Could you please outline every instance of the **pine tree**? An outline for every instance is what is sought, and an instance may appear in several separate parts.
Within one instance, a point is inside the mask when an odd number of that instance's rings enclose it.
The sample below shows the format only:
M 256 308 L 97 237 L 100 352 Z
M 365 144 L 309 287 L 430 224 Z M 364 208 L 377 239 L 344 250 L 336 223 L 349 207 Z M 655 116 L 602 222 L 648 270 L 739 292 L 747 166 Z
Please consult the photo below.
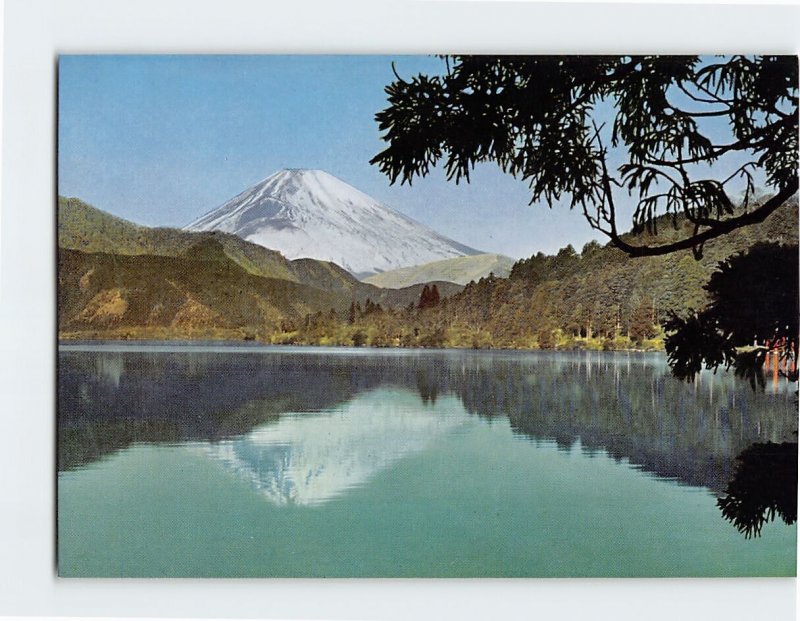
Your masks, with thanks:
M 654 312 L 650 297 L 649 296 L 642 299 L 634 306 L 631 314 L 630 323 L 628 334 L 633 341 L 640 343 L 646 339 L 652 338 L 656 335 L 657 330 L 653 320 Z
M 430 290 L 430 300 L 429 302 L 431 307 L 439 305 L 440 299 L 440 295 L 436 284 L 433 284 Z
M 420 309 L 424 309 L 430 307 L 431 295 L 431 291 L 427 283 L 423 288 L 419 298 L 418 307 Z

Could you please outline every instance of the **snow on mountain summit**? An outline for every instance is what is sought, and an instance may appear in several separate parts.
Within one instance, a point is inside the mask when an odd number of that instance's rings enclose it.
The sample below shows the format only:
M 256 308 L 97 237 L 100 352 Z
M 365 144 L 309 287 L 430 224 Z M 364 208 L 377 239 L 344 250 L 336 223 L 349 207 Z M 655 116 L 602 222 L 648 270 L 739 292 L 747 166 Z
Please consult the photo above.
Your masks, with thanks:
M 217 230 L 235 234 L 248 241 L 279 251 L 290 259 L 306 257 L 334 262 L 354 274 L 361 276 L 442 259 L 475 254 L 479 252 L 436 233 L 405 215 L 393 210 L 325 171 L 306 169 L 286 169 L 277 172 L 186 226 L 185 230 L 204 231 Z

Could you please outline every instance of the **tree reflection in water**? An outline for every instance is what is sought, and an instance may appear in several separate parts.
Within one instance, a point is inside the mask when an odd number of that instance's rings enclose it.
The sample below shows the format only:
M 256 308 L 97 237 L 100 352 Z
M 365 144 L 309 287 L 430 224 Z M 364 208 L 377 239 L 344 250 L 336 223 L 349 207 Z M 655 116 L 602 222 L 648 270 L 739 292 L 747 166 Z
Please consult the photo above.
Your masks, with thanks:
M 741 453 L 737 458 L 738 465 L 734 476 L 725 490 L 725 496 L 718 499 L 717 503 L 724 517 L 748 538 L 760 536 L 763 526 L 778 516 L 787 524 L 792 524 L 797 520 L 798 444 L 786 442 L 779 444 L 769 442 L 754 444 Z
M 577 444 L 587 456 L 603 453 L 651 475 L 709 489 L 720 501 L 724 514 L 748 536 L 757 535 L 763 523 L 777 516 L 794 519 L 796 468 L 792 456 L 777 457 L 783 442 L 794 441 L 798 418 L 792 390 L 782 384 L 767 392 L 755 391 L 729 374 L 702 374 L 692 386 L 674 379 L 662 355 L 614 353 L 537 353 L 448 351 L 339 351 L 280 349 L 251 349 L 229 353 L 130 351 L 61 351 L 59 364 L 58 461 L 60 471 L 81 468 L 136 443 L 226 442 L 266 426 L 276 426 L 287 413 L 317 415 L 343 406 L 377 389 L 398 389 L 417 392 L 422 405 L 420 412 L 435 417 L 446 396 L 454 396 L 467 414 L 489 420 L 507 420 L 512 432 L 532 443 L 552 442 L 567 451 Z M 403 429 L 394 429 L 400 444 Z

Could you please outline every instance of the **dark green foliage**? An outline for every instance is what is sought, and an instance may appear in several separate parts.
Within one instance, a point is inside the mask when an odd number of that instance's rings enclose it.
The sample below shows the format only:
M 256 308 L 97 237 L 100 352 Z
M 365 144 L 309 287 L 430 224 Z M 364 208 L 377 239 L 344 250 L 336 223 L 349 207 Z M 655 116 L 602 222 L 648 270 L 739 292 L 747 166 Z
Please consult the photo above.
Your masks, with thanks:
M 540 348 L 546 350 L 552 349 L 556 346 L 557 342 L 553 329 L 549 327 L 545 326 L 537 330 L 537 341 Z
M 239 331 L 264 338 L 284 325 L 299 321 L 308 310 L 346 309 L 345 300 L 331 293 L 286 280 L 266 278 L 249 273 L 222 253 L 217 242 L 204 242 L 180 257 L 145 255 L 130 256 L 60 250 L 58 270 L 59 290 L 58 322 L 60 332 L 93 332 L 105 330 L 128 330 L 135 334 L 138 329 L 175 331 L 182 334 L 199 330 L 212 337 L 215 331 L 226 331 L 225 336 L 236 336 L 229 331 Z
M 249 274 L 297 283 L 363 303 L 367 297 L 384 306 L 398 307 L 417 302 L 422 285 L 415 285 L 399 289 L 383 289 L 359 281 L 351 274 L 333 263 L 311 259 L 288 260 L 277 252 L 246 241 L 235 235 L 217 231 L 207 232 L 192 232 L 169 228 L 149 228 L 112 216 L 75 198 L 58 197 L 58 245 L 62 248 L 90 253 L 103 253 L 126 256 L 158 255 L 164 257 L 182 257 L 194 255 L 199 260 L 233 261 Z M 457 284 L 439 282 L 438 287 L 443 295 L 451 295 L 463 288 Z
M 225 252 L 223 245 L 217 239 L 201 239 L 180 254 L 181 257 L 192 260 L 205 261 L 227 262 L 229 259 Z
M 431 306 L 435 306 L 439 304 L 440 300 L 440 296 L 437 285 L 435 283 L 431 286 L 430 295 L 430 302 Z M 492 277 L 491 273 L 489 277 Z
M 721 263 L 706 287 L 712 300 L 706 311 L 716 318 L 720 329 L 735 342 L 743 345 L 757 340 L 771 347 L 781 344 L 796 351 L 798 334 L 798 247 L 763 243 L 753 246 L 747 253 L 740 253 Z
M 143 255 L 180 256 L 190 253 L 214 252 L 218 259 L 220 247 L 227 257 L 252 274 L 272 278 L 278 278 L 310 284 L 305 277 L 306 269 L 299 269 L 279 253 L 245 241 L 235 235 L 219 232 L 189 232 L 171 228 L 153 228 L 141 226 L 113 216 L 75 198 L 58 197 L 58 247 L 92 253 L 106 253 L 118 255 Z
M 776 515 L 789 525 L 795 523 L 797 518 L 798 450 L 798 443 L 778 443 L 755 443 L 737 457 L 738 465 L 735 475 L 725 490 L 725 496 L 718 499 L 717 503 L 726 519 L 733 523 L 736 528 L 748 538 L 760 535 L 763 526 L 774 519 Z
M 411 182 L 442 160 L 448 179 L 468 180 L 475 163 L 492 161 L 509 174 L 529 182 L 532 200 L 553 203 L 567 196 L 571 206 L 580 208 L 588 222 L 631 256 L 652 256 L 689 248 L 701 257 L 704 243 L 741 227 L 761 222 L 797 191 L 798 73 L 796 56 L 732 56 L 710 60 L 691 56 L 447 56 L 442 75 L 418 75 L 407 80 L 400 78 L 386 87 L 389 106 L 375 116 L 388 147 L 371 160 L 393 181 Z M 669 243 L 645 239 L 624 239 L 619 232 L 614 203 L 626 192 L 638 196 L 633 219 L 634 232 L 658 233 L 658 214 L 682 215 L 695 226 L 682 237 Z M 716 164 L 732 153 L 746 158 L 727 179 L 705 178 L 701 164 Z M 776 196 L 755 205 L 755 173 L 762 173 Z M 729 184 L 735 181 L 745 182 L 744 210 L 736 214 Z M 597 109 L 614 105 L 613 121 L 606 127 Z M 625 160 L 615 171 L 608 166 L 609 147 Z M 726 123 L 729 135 L 720 139 L 718 122 L 707 123 L 708 118 Z
M 720 366 L 729 367 L 735 360 L 735 349 L 718 329 L 714 319 L 702 313 L 693 313 L 684 319 L 674 315 L 666 324 L 665 328 L 668 334 L 665 341 L 669 363 L 675 376 L 691 382 L 703 368 L 714 369 Z
M 434 307 L 438 305 L 440 301 L 440 296 L 436 283 L 430 286 L 426 284 L 422 290 L 417 307 L 420 309 L 424 309 Z
M 640 343 L 647 339 L 651 339 L 657 335 L 657 328 L 655 324 L 655 311 L 652 303 L 648 297 L 644 297 L 632 308 L 628 330 L 628 334 L 633 341 Z
M 797 244 L 797 203 L 792 201 L 786 204 L 763 224 L 736 231 L 707 245 L 704 258 L 697 262 L 687 250 L 664 256 L 644 257 L 632 261 L 621 251 L 610 245 L 603 247 L 596 243 L 586 244 L 581 255 L 566 247 L 551 257 L 540 253 L 516 263 L 508 279 L 485 279 L 468 285 L 463 292 L 448 298 L 448 313 L 439 313 L 440 320 L 487 332 L 493 347 L 528 347 L 557 340 L 559 347 L 601 347 L 597 340 L 605 340 L 608 347 L 654 347 L 658 344 L 649 340 L 659 336 L 657 330 L 675 314 L 686 317 L 703 309 L 709 302 L 709 292 L 704 288 L 717 265 L 731 256 L 746 250 L 757 240 L 786 244 Z M 620 337 L 630 337 L 630 342 L 619 341 Z M 594 339 L 593 344 L 579 339 Z M 670 232 L 664 232 L 664 238 L 669 239 Z M 785 274 L 777 278 L 790 278 Z
M 668 334 L 665 344 L 671 366 L 678 377 L 691 381 L 702 368 L 712 369 L 734 366 L 738 375 L 749 380 L 753 386 L 763 383 L 764 351 L 779 348 L 783 356 L 796 360 L 798 339 L 798 247 L 773 244 L 757 244 L 745 253 L 740 253 L 719 264 L 718 270 L 713 273 L 706 288 L 711 300 L 705 309 L 685 317 L 673 316 L 666 326 Z
M 361 330 L 357 330 L 352 337 L 352 343 L 354 347 L 359 347 L 364 346 L 367 342 L 367 335 Z
M 764 388 L 766 384 L 766 380 L 764 370 L 765 359 L 767 354 L 765 349 L 759 348 L 752 350 L 740 350 L 735 352 L 733 363 L 735 375 L 740 378 L 748 381 L 753 389 L 757 387 Z M 794 355 L 787 351 L 784 355 Z M 792 380 L 796 382 L 796 375 Z
M 374 313 L 381 313 L 383 310 L 380 304 L 376 304 L 369 298 L 367 298 L 365 304 L 364 309 L 360 316 L 364 317 L 370 315 Z
M 427 333 L 421 335 L 418 342 L 419 346 L 427 348 L 440 348 L 444 346 L 445 334 L 444 330 L 441 326 L 437 326 Z

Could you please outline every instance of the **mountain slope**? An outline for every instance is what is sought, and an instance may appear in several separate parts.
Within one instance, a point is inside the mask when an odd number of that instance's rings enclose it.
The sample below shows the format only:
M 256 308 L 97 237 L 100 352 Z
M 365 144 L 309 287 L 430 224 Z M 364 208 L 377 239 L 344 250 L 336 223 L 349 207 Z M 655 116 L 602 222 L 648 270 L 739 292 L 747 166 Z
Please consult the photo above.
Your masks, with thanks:
M 163 256 L 178 256 L 202 240 L 215 239 L 221 244 L 226 255 L 248 272 L 260 276 L 300 282 L 301 278 L 295 271 L 289 261 L 278 252 L 254 244 L 250 244 L 235 235 L 217 232 L 203 233 L 190 233 L 174 228 L 142 226 L 111 215 L 76 198 L 58 197 L 58 247 L 92 253 L 96 252 L 126 255 L 138 255 L 149 254 Z
M 276 335 L 291 333 L 313 316 L 331 321 L 343 321 L 351 303 L 365 304 L 368 299 L 385 307 L 405 307 L 419 300 L 422 284 L 399 290 L 380 289 L 359 283 L 353 290 L 330 291 L 283 279 L 267 278 L 249 273 L 226 255 L 218 240 L 206 239 L 200 241 L 180 256 L 124 255 L 105 253 L 89 253 L 61 248 L 58 257 L 58 327 L 60 338 L 255 338 L 267 340 Z M 463 289 L 458 284 L 440 283 L 441 295 L 451 295 Z
M 365 305 L 368 300 L 385 308 L 404 307 L 418 302 L 423 284 L 397 289 L 383 289 L 358 281 L 353 275 L 333 263 L 309 259 L 288 260 L 279 253 L 245 241 L 235 235 L 221 232 L 189 232 L 167 228 L 148 228 L 110 215 L 77 199 L 60 197 L 58 215 L 59 266 L 58 277 L 59 332 L 62 336 L 109 337 L 130 335 L 145 338 L 181 338 L 194 336 L 239 338 L 246 334 L 262 337 L 284 331 L 305 321 L 305 316 L 333 310 L 343 318 L 352 302 Z M 464 287 L 450 283 L 439 283 L 441 296 L 454 295 Z
M 90 253 L 103 253 L 117 255 L 157 255 L 163 257 L 179 257 L 199 244 L 215 241 L 219 243 L 225 256 L 249 273 L 258 276 L 286 280 L 343 296 L 363 304 L 367 298 L 384 306 L 405 306 L 418 301 L 423 285 L 411 285 L 400 288 L 384 289 L 359 281 L 350 273 L 334 263 L 312 259 L 299 259 L 290 261 L 277 252 L 243 240 L 235 235 L 218 231 L 204 232 L 193 232 L 170 228 L 149 228 L 114 216 L 74 198 L 59 197 L 58 220 L 58 244 L 60 248 Z M 446 296 L 456 293 L 463 287 L 450 283 L 438 283 L 441 295 Z
M 364 278 L 363 282 L 386 288 L 401 288 L 415 284 L 436 281 L 445 281 L 465 285 L 471 281 L 477 281 L 481 278 L 493 274 L 498 277 L 507 277 L 516 261 L 508 257 L 496 254 L 479 254 L 470 256 L 437 261 L 421 265 L 403 268 L 377 274 Z
M 580 339 L 602 338 L 610 348 L 621 334 L 640 341 L 653 332 L 655 324 L 663 325 L 674 313 L 684 316 L 690 311 L 704 308 L 709 300 L 705 286 L 720 262 L 761 242 L 796 246 L 798 242 L 798 204 L 796 198 L 784 204 L 762 223 L 742 228 L 706 243 L 702 260 L 696 260 L 689 249 L 660 256 L 632 258 L 610 244 L 587 243 L 579 254 L 569 245 L 550 257 L 541 253 L 516 263 L 507 279 L 496 278 L 469 285 L 462 292 L 448 300 L 446 312 L 437 318 L 440 324 L 461 327 L 484 335 L 485 342 L 495 347 L 548 347 L 580 344 Z M 681 219 L 673 226 L 671 217 L 664 217 L 658 238 L 645 234 L 626 234 L 625 239 L 636 244 L 668 243 L 692 233 L 692 224 Z
M 300 321 L 308 314 L 333 309 L 342 313 L 349 303 L 349 298 L 287 280 L 261 277 L 249 273 L 225 255 L 221 244 L 214 240 L 207 240 L 190 249 L 181 257 L 168 257 L 153 255 L 117 255 L 60 249 L 58 265 L 59 295 L 58 314 L 59 332 L 147 329 L 170 329 L 173 334 L 188 334 L 198 331 L 243 331 L 254 334 L 268 334 L 280 329 L 281 324 Z
M 200 231 L 217 230 L 235 234 L 247 240 L 279 251 L 290 259 L 311 258 L 334 262 L 355 275 L 365 275 L 443 259 L 475 254 L 479 252 L 436 233 L 419 223 L 383 205 L 351 186 L 324 171 L 301 169 L 289 169 L 279 171 L 186 226 L 185 230 Z

